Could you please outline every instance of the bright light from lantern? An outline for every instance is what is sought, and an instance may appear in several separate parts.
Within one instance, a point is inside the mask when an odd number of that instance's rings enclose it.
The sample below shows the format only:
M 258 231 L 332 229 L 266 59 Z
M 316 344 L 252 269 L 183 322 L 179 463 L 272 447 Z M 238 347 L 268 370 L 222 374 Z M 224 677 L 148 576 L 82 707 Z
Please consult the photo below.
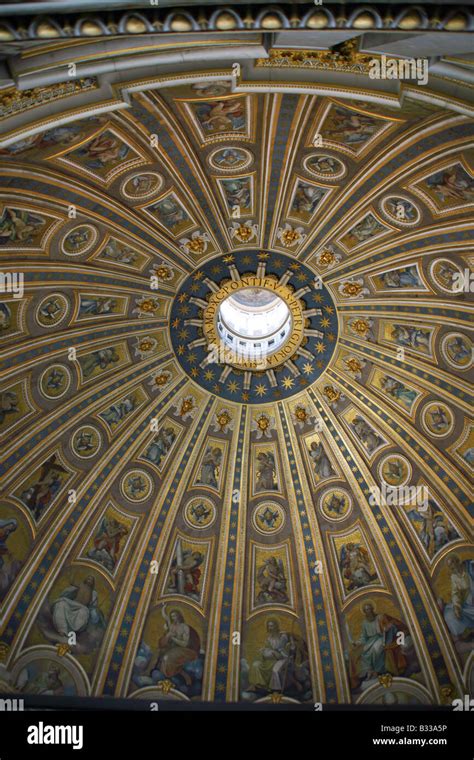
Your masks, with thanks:
M 218 328 L 222 340 L 238 354 L 251 358 L 269 355 L 278 349 L 285 341 L 291 329 L 291 314 L 286 304 L 278 295 L 262 288 L 245 288 L 230 296 L 219 307 Z

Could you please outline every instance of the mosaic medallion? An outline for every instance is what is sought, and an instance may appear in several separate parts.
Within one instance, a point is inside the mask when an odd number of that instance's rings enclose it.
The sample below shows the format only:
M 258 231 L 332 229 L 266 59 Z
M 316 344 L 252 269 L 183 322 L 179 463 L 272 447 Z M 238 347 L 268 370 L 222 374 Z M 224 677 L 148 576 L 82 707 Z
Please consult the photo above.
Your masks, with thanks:
M 276 533 L 283 527 L 285 520 L 285 513 L 281 505 L 275 502 L 263 502 L 257 506 L 252 515 L 252 522 L 255 529 L 260 533 L 266 535 Z
M 121 186 L 121 192 L 124 197 L 128 199 L 145 199 L 151 197 L 159 191 L 163 185 L 164 181 L 162 176 L 155 172 L 142 172 L 134 175 L 124 180 Z
M 454 426 L 454 415 L 450 408 L 445 404 L 441 402 L 430 402 L 422 409 L 421 418 L 423 428 L 431 435 L 438 438 L 447 436 L 452 430 Z
M 435 260 L 430 264 L 429 271 L 430 278 L 441 291 L 447 293 L 457 293 L 462 291 L 463 279 L 463 272 L 459 265 L 448 259 L 444 258 L 440 258 Z
M 39 383 L 40 390 L 43 396 L 50 399 L 54 399 L 62 397 L 68 390 L 71 384 L 72 379 L 70 370 L 66 366 L 59 364 L 53 364 L 48 367 L 41 375 Z
M 89 224 L 84 224 L 76 226 L 66 234 L 61 243 L 61 249 L 67 256 L 78 256 L 90 250 L 94 245 L 98 238 L 98 230 L 93 226 Z
M 326 518 L 331 521 L 338 521 L 343 519 L 348 516 L 352 509 L 352 499 L 349 493 L 344 489 L 339 488 L 334 488 L 327 489 L 321 496 L 319 504 L 321 511 Z
M 253 161 L 253 155 L 247 150 L 240 147 L 229 146 L 215 150 L 208 156 L 208 162 L 212 168 L 222 172 L 239 171 L 250 166 Z
M 412 470 L 411 464 L 405 457 L 398 455 L 388 455 L 381 460 L 378 469 L 379 477 L 387 486 L 396 487 L 400 487 L 407 484 L 411 476 Z
M 460 370 L 466 370 L 471 367 L 473 360 L 473 344 L 470 338 L 466 335 L 455 332 L 446 335 L 441 342 L 441 351 L 448 364 Z
M 77 456 L 82 459 L 88 459 L 94 457 L 100 448 L 102 438 L 100 433 L 94 426 L 86 425 L 78 429 L 73 436 L 72 441 L 72 449 Z
M 417 206 L 410 200 L 406 198 L 398 196 L 387 196 L 382 199 L 381 206 L 382 214 L 390 221 L 398 225 L 405 226 L 415 225 L 419 222 L 421 215 Z
M 137 503 L 145 501 L 149 497 L 152 492 L 153 486 L 152 480 L 149 474 L 142 470 L 137 469 L 129 472 L 123 477 L 120 483 L 120 489 L 124 497 L 130 501 Z
M 216 509 L 212 501 L 205 497 L 198 497 L 191 500 L 185 507 L 183 513 L 184 519 L 188 526 L 195 529 L 205 529 L 212 525 L 216 517 Z
M 38 323 L 43 327 L 52 327 L 57 325 L 64 320 L 68 313 L 69 309 L 69 303 L 66 297 L 59 293 L 53 293 L 40 301 L 35 314 Z
M 328 154 L 312 154 L 304 159 L 303 165 L 308 172 L 319 179 L 328 180 L 330 181 L 342 178 L 346 173 L 347 170 L 345 165 L 340 159 Z

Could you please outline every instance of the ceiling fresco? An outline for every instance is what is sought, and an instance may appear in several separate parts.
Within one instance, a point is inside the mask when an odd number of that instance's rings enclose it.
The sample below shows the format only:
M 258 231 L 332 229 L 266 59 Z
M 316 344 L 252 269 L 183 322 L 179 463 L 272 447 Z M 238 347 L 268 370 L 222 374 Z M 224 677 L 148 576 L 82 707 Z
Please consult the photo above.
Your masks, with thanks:
M 472 294 L 474 178 L 473 115 L 458 93 L 457 107 L 444 99 L 370 95 L 369 90 L 343 85 L 318 92 L 258 88 L 244 78 L 238 86 L 228 64 L 218 69 L 195 63 L 166 84 L 128 85 L 126 107 L 76 105 L 75 97 L 97 97 L 98 82 L 74 83 L 74 94 L 60 91 L 53 118 L 26 107 L 0 146 L 0 252 L 3 273 L 24 275 L 24 292 L 3 292 L 0 307 L 3 488 L 0 519 L 1 669 L 2 692 L 224 702 L 441 704 L 465 693 L 473 679 L 472 550 Z M 268 367 L 232 365 L 208 354 L 219 297 L 248 286 L 276 289 L 293 309 L 293 336 Z M 277 667 L 265 650 L 291 647 L 291 667 Z M 296 66 L 289 72 L 294 84 L 306 73 Z M 386 495 L 406 486 L 403 498 L 393 501 Z M 255 70 L 272 77 L 255 59 Z

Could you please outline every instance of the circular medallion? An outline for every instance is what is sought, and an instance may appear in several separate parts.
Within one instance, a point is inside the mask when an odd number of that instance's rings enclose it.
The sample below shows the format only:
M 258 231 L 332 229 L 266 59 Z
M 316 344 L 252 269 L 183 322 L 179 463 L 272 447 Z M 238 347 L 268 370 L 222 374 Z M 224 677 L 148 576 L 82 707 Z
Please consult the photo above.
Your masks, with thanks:
M 122 182 L 120 191 L 123 196 L 128 199 L 145 199 L 151 197 L 160 190 L 164 183 L 163 177 L 158 172 L 144 172 L 135 174 Z
M 466 370 L 470 368 L 472 364 L 473 348 L 473 344 L 470 338 L 466 335 L 456 332 L 445 335 L 441 342 L 441 352 L 448 364 L 460 370 Z
M 151 495 L 153 488 L 152 480 L 149 474 L 142 470 L 136 469 L 130 471 L 122 477 L 120 484 L 120 489 L 123 496 L 131 502 L 138 503 L 145 501 Z
M 62 397 L 68 390 L 72 381 L 71 373 L 68 367 L 60 364 L 53 364 L 43 371 L 40 377 L 39 386 L 42 395 L 50 399 L 56 399 Z
M 396 454 L 392 454 L 384 457 L 378 465 L 378 472 L 380 480 L 390 487 L 397 487 L 404 486 L 411 479 L 412 469 L 410 462 L 403 456 Z
M 215 506 L 211 500 L 205 497 L 196 497 L 189 502 L 185 507 L 183 513 L 184 519 L 188 526 L 195 529 L 205 529 L 212 525 L 216 517 L 216 510 Z
M 218 257 L 204 264 L 184 281 L 173 302 L 171 313 L 171 340 L 178 361 L 190 378 L 210 392 L 231 401 L 258 403 L 286 398 L 300 391 L 302 386 L 311 384 L 321 375 L 334 353 L 338 332 L 337 313 L 330 293 L 312 270 L 289 256 L 251 250 L 239 252 L 238 260 L 231 254 Z
M 100 448 L 102 440 L 102 437 L 100 433 L 95 427 L 88 425 L 84 425 L 77 430 L 73 435 L 71 445 L 74 453 L 81 459 L 88 459 L 94 457 Z
M 268 501 L 260 504 L 255 508 L 252 517 L 252 522 L 255 529 L 260 533 L 264 535 L 277 533 L 283 527 L 285 520 L 285 512 L 281 505 L 275 502 Z
M 75 227 L 65 235 L 61 243 L 61 249 L 63 253 L 69 256 L 78 256 L 90 250 L 94 245 L 98 238 L 98 230 L 93 226 L 89 224 L 83 224 Z
M 339 521 L 345 519 L 350 513 L 352 509 L 352 496 L 344 489 L 336 487 L 325 490 L 321 495 L 319 502 L 320 509 L 325 518 L 331 521 Z
M 67 299 L 63 294 L 57 293 L 54 293 L 42 299 L 37 308 L 35 314 L 36 320 L 41 327 L 53 327 L 64 321 L 69 311 L 69 303 Z
M 415 225 L 419 222 L 421 215 L 418 208 L 412 201 L 407 198 L 399 196 L 387 196 L 382 199 L 381 206 L 382 214 L 391 222 L 403 226 L 410 226 Z
M 430 402 L 422 409 L 421 418 L 422 425 L 426 432 L 435 437 L 442 438 L 450 434 L 454 426 L 454 415 L 448 406 L 441 402 Z
M 321 153 L 316 153 L 308 156 L 304 159 L 303 166 L 310 174 L 319 179 L 333 181 L 341 178 L 345 175 L 347 170 L 345 165 L 340 159 L 330 155 Z
M 230 146 L 214 150 L 210 153 L 207 160 L 210 166 L 214 169 L 223 172 L 228 172 L 239 171 L 248 168 L 253 162 L 253 157 L 249 150 L 239 147 Z
M 440 258 L 432 262 L 429 269 L 429 276 L 437 288 L 444 292 L 451 294 L 461 292 L 463 283 L 463 271 L 457 264 L 445 258 Z

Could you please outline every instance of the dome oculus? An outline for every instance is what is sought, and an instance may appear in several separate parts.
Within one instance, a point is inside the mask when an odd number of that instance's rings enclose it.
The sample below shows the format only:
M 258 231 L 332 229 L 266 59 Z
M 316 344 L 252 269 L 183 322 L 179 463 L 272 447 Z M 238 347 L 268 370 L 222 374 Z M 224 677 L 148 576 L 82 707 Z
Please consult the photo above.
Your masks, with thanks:
M 281 297 L 261 287 L 253 287 L 240 290 L 223 301 L 218 311 L 217 324 L 218 332 L 224 343 L 236 352 L 238 364 L 239 359 L 256 359 L 266 357 L 273 353 L 283 344 L 290 334 L 292 329 L 292 319 L 289 307 Z
M 336 310 L 330 294 L 325 287 L 315 287 L 315 273 L 305 265 L 288 256 L 252 250 L 224 256 L 209 261 L 185 280 L 175 298 L 171 315 L 171 340 L 179 363 L 197 383 L 221 397 L 251 403 L 290 396 L 316 380 L 328 365 L 335 349 L 338 327 Z
M 211 294 L 207 308 L 204 311 L 204 332 L 208 345 L 209 351 L 213 352 L 219 362 L 250 371 L 260 371 L 273 368 L 283 363 L 294 354 L 302 341 L 305 319 L 303 315 L 304 305 L 294 294 L 293 289 L 282 283 L 274 276 L 261 277 L 256 274 L 245 274 L 240 278 L 225 282 L 218 291 Z

